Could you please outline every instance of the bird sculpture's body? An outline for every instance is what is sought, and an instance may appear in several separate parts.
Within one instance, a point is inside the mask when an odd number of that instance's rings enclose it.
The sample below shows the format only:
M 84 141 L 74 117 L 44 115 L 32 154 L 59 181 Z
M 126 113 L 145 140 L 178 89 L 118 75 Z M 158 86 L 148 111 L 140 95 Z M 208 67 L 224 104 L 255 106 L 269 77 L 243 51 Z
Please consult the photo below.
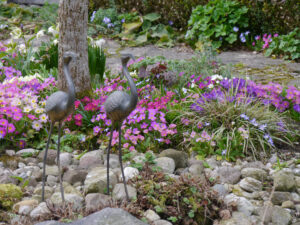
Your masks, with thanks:
M 109 144 L 107 152 L 107 192 L 109 195 L 109 156 L 110 152 L 113 133 L 114 129 L 119 131 L 119 158 L 122 175 L 127 200 L 129 200 L 125 177 L 122 163 L 121 140 L 121 127 L 123 122 L 127 117 L 135 108 L 137 104 L 138 99 L 138 95 L 136 86 L 128 71 L 127 67 L 127 63 L 131 57 L 133 59 L 135 58 L 130 54 L 123 54 L 121 57 L 122 67 L 122 71 L 126 78 L 130 87 L 131 93 L 129 96 L 127 93 L 120 91 L 116 91 L 109 95 L 104 104 L 106 114 L 111 120 L 112 124 L 110 132 L 110 137 Z
M 59 160 L 60 152 L 60 144 L 61 128 L 63 120 L 74 110 L 75 94 L 75 89 L 69 70 L 69 64 L 71 60 L 77 57 L 76 53 L 70 52 L 66 52 L 63 57 L 63 68 L 66 79 L 67 80 L 68 90 L 67 92 L 62 91 L 58 91 L 54 93 L 47 99 L 45 109 L 51 122 L 51 125 L 48 139 L 44 156 L 43 166 L 42 187 L 42 201 L 44 201 L 44 197 L 45 175 L 45 169 L 48 149 L 51 136 L 55 122 L 59 123 L 58 129 L 57 156 L 57 162 L 59 173 L 59 177 L 62 199 L 64 202 L 64 193 L 62 183 L 62 179 L 60 169 L 60 158 Z

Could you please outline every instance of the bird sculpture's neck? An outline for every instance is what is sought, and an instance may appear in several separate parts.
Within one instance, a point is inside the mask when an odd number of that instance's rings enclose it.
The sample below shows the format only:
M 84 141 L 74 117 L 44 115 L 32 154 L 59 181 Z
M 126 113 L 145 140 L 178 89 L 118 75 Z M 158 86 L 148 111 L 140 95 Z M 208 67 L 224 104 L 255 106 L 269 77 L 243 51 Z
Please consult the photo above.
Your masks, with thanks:
M 131 77 L 127 68 L 127 65 L 123 65 L 123 72 L 125 76 L 128 81 L 131 91 L 130 99 L 129 110 L 131 111 L 136 107 L 138 99 L 138 96 L 137 89 L 132 77 Z
M 67 81 L 68 89 L 68 93 L 70 97 L 69 100 L 70 104 L 74 104 L 73 103 L 75 100 L 75 89 L 72 79 L 70 75 L 69 64 L 70 62 L 66 63 L 64 63 L 64 67 L 63 68 L 65 76 Z

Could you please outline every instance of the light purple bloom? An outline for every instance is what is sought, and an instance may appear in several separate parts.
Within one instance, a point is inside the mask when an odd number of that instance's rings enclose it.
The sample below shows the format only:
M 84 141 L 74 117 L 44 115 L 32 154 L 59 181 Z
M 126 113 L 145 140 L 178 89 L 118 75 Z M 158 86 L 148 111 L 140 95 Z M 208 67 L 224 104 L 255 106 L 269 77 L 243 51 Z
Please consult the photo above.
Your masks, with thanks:
M 239 28 L 237 27 L 233 27 L 233 31 L 236 32 L 240 31 L 239 30 Z
M 125 18 L 124 17 L 121 21 L 121 23 L 124 23 L 125 22 Z
M 106 17 L 104 17 L 103 21 L 106 25 L 107 24 L 111 22 L 110 18 Z
M 92 23 L 95 17 L 96 11 L 93 11 L 92 15 L 90 19 L 90 20 Z
M 226 155 L 227 151 L 227 149 L 223 149 L 225 150 L 222 150 L 222 156 L 225 155 Z

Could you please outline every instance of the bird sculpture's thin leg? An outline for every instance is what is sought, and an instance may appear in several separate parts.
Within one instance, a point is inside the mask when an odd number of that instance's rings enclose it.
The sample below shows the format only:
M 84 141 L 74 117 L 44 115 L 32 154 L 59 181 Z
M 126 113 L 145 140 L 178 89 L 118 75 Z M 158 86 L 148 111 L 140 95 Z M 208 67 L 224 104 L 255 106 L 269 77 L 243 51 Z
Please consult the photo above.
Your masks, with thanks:
M 53 130 L 54 122 L 51 122 L 49 134 L 45 152 L 44 154 L 43 167 L 42 183 L 42 202 L 44 201 L 44 197 L 45 183 L 45 174 L 46 162 L 48 150 L 49 145 L 51 137 L 52 132 Z
M 110 138 L 108 147 L 107 152 L 107 193 L 109 196 L 109 164 L 110 152 L 112 140 L 113 134 L 113 129 L 114 131 L 113 126 L 114 125 L 112 125 L 110 133 Z
M 62 177 L 60 165 L 60 142 L 61 130 L 61 126 L 62 126 L 61 122 L 59 122 L 58 133 L 58 141 L 57 156 L 57 163 L 59 175 L 60 188 L 62 200 L 63 202 L 65 201 L 64 196 L 64 191 L 62 181 Z
M 122 162 L 122 158 L 121 143 L 121 133 L 122 135 L 121 129 L 121 125 L 119 128 L 119 158 L 120 164 L 122 175 L 124 186 L 126 195 L 127 201 L 129 201 L 129 197 L 126 183 L 124 172 Z

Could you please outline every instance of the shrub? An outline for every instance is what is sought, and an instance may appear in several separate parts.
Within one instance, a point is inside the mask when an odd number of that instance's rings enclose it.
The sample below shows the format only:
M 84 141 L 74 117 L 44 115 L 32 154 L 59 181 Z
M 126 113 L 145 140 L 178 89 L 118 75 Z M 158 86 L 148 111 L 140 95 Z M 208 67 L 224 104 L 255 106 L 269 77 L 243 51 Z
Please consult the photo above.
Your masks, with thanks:
M 293 31 L 289 33 L 286 35 L 280 35 L 276 37 L 273 37 L 272 41 L 265 53 L 266 56 L 270 56 L 272 54 L 278 55 L 282 55 L 283 53 L 284 57 L 282 58 L 286 59 L 299 60 L 300 58 L 300 29 L 298 28 Z
M 192 44 L 201 45 L 207 41 L 211 42 L 213 47 L 216 48 L 230 44 L 232 44 L 238 40 L 238 30 L 247 28 L 248 24 L 248 18 L 246 14 L 248 10 L 247 7 L 243 6 L 237 2 L 231 1 L 214 0 L 203 6 L 199 5 L 193 10 L 188 23 L 189 29 L 186 34 L 186 37 Z
M 269 33 L 275 33 L 286 34 L 291 31 L 300 26 L 300 4 L 298 0 L 273 1 L 267 0 L 259 0 L 261 1 L 253 0 L 239 0 L 241 3 L 249 8 L 248 14 L 249 18 L 249 28 L 252 32 L 256 34 Z

